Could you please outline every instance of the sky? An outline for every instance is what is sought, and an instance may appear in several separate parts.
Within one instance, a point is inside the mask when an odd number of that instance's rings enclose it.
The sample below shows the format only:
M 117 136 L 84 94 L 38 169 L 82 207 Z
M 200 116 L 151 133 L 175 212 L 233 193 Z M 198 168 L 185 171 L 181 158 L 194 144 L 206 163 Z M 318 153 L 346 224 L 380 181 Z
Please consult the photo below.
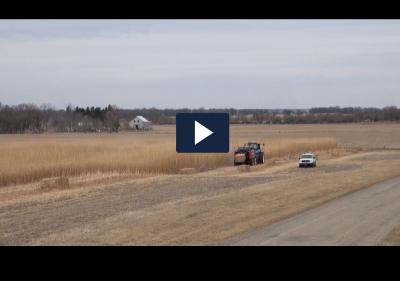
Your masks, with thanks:
M 343 106 L 382 107 L 390 105 L 400 106 L 400 20 L 130 20 L 0 20 L 0 102 L 4 104 L 32 103 L 39 104 L 51 104 L 58 108 L 63 108 L 69 104 L 77 106 L 104 106 L 114 104 L 121 108 L 141 108 L 146 107 L 169 108 L 227 108 L 306 108 L 322 106 Z

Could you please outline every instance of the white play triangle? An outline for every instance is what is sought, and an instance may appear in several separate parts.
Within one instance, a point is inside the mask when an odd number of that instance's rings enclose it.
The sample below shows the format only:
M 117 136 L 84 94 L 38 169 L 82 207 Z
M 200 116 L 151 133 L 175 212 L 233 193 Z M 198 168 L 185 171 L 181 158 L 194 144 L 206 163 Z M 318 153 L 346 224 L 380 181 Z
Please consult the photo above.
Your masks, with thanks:
M 195 120 L 194 122 L 195 124 L 195 135 L 194 144 L 196 145 L 203 140 L 212 134 L 213 134 L 213 132 Z

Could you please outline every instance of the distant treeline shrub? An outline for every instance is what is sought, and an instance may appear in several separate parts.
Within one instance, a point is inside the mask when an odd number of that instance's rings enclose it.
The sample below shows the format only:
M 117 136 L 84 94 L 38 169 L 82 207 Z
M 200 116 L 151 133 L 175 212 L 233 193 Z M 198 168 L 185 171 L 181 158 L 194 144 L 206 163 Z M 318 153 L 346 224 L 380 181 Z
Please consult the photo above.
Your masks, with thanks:
M 224 112 L 230 114 L 230 120 L 232 124 L 304 124 L 327 123 L 344 123 L 390 121 L 400 121 L 400 108 L 392 106 L 382 108 L 340 107 L 323 107 L 307 109 L 236 109 L 232 108 L 216 109 L 190 109 L 186 108 L 178 109 L 159 109 L 153 108 L 131 109 L 119 109 L 115 106 L 109 105 L 105 108 L 95 107 L 74 107 L 70 105 L 63 109 L 56 109 L 50 105 L 19 104 L 14 106 L 0 104 L 0 133 L 23 133 L 27 132 L 38 133 L 49 131 L 54 132 L 97 132 L 101 131 L 118 132 L 124 119 L 125 124 L 138 115 L 144 116 L 155 124 L 175 124 L 175 114 L 185 112 L 202 113 Z

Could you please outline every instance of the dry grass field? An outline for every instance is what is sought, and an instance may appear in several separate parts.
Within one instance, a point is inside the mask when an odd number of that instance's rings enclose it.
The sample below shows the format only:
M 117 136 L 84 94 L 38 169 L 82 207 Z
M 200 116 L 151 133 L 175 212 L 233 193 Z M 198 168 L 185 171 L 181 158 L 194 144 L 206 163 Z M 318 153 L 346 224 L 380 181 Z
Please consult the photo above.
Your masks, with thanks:
M 247 173 L 238 173 L 236 167 L 227 167 L 190 175 L 164 175 L 128 180 L 120 183 L 92 186 L 83 186 L 66 190 L 54 190 L 50 192 L 35 192 L 34 187 L 13 186 L 0 188 L 0 245 L 203 245 L 224 243 L 231 238 L 286 218 L 377 182 L 400 175 L 400 151 L 374 151 L 357 153 L 330 159 L 321 160 L 316 169 L 298 169 L 294 160 L 275 166 L 259 166 Z
M 232 154 L 176 154 L 175 149 L 175 126 L 156 126 L 152 132 L 138 133 L 102 134 L 54 134 L 32 135 L 0 135 L 0 186 L 15 184 L 34 182 L 45 178 L 57 176 L 74 176 L 101 173 L 118 173 L 122 175 L 155 174 L 169 174 L 178 173 L 180 169 L 190 167 L 195 168 L 199 171 L 208 170 L 231 164 Z M 266 144 L 267 158 L 273 158 L 297 154 L 305 150 L 323 150 L 335 148 L 337 143 L 339 147 L 372 149 L 387 148 L 400 148 L 400 129 L 398 124 L 345 124 L 341 125 L 231 125 L 231 153 L 235 147 L 250 140 L 260 141 Z
M 268 140 L 283 138 L 291 138 L 289 139 L 304 138 L 327 137 L 336 139 L 339 147 L 371 149 L 378 149 L 389 148 L 400 149 L 400 123 L 365 123 L 363 124 L 310 124 L 288 125 L 255 125 L 249 126 L 235 125 L 231 126 L 232 136 L 234 138 L 239 137 L 250 138 L 259 136 Z
M 4 135 L 0 137 L 0 171 L 0 186 L 26 183 L 39 181 L 46 178 L 63 176 L 69 177 L 102 173 L 117 173 L 123 176 L 128 176 L 155 174 L 176 174 L 183 168 L 194 168 L 198 171 L 210 170 L 219 167 L 231 165 L 232 161 L 232 152 L 235 147 L 250 140 L 256 140 L 264 143 L 268 159 L 291 155 L 296 155 L 305 150 L 324 150 L 337 148 L 336 138 L 301 135 L 293 139 L 285 136 L 269 138 L 268 133 L 269 126 L 258 127 L 252 126 L 239 126 L 233 128 L 231 144 L 231 154 L 179 154 L 175 152 L 175 138 L 173 126 L 156 126 L 152 132 L 145 132 L 110 134 L 55 134 L 33 135 Z M 254 129 L 256 129 L 249 140 L 246 135 Z
M 130 132 L 115 134 L 53 134 L 31 135 L 0 135 L 0 245 L 45 244 L 79 245 L 106 244 L 210 244 L 221 243 L 234 236 L 274 222 L 388 178 L 400 176 L 400 124 L 344 124 L 335 125 L 231 125 L 231 154 L 175 154 L 175 135 L 174 126 L 155 126 L 152 132 Z M 232 166 L 232 152 L 234 147 L 249 141 L 259 141 L 264 143 L 267 154 L 267 164 L 241 170 Z M 320 155 L 317 169 L 297 169 L 297 154 L 305 150 L 314 150 Z M 62 189 L 40 188 L 38 183 L 55 176 L 64 176 L 70 180 Z M 198 172 L 194 174 L 181 174 L 180 169 L 195 167 Z
M 54 134 L 32 135 L 0 135 L 0 186 L 19 184 L 39 181 L 45 178 L 61 176 L 71 177 L 75 176 L 106 173 L 118 174 L 122 176 L 132 176 L 146 174 L 176 174 L 183 168 L 194 168 L 199 171 L 210 170 L 219 167 L 231 165 L 232 153 L 235 147 L 251 140 L 265 143 L 267 158 L 276 158 L 296 155 L 305 150 L 328 150 L 337 147 L 370 149 L 393 148 L 400 148 L 400 124 L 345 124 L 341 125 L 231 125 L 231 154 L 179 154 L 175 152 L 175 126 L 156 126 L 152 132 L 145 132 L 110 134 Z

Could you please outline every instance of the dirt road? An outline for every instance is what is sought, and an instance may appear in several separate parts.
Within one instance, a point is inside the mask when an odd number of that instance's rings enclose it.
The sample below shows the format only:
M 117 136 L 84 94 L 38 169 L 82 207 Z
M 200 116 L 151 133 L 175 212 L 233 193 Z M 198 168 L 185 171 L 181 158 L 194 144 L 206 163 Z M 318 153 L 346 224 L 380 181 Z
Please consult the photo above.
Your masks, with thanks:
M 350 194 L 295 216 L 250 233 L 244 235 L 227 244 L 238 245 L 375 245 L 380 243 L 390 231 L 400 223 L 400 177 L 376 184 L 370 187 Z
M 392 151 L 375 151 L 348 155 L 332 159 L 321 160 L 316 169 L 298 169 L 295 161 L 272 166 L 267 165 L 256 167 L 248 171 L 240 171 L 235 167 L 229 167 L 192 175 L 168 175 L 130 180 L 125 182 L 103 186 L 73 188 L 69 190 L 57 190 L 42 192 L 34 187 L 20 186 L 0 188 L 0 245 L 197 245 L 218 244 L 248 232 L 290 217 L 308 209 L 319 206 L 333 199 L 377 182 L 400 175 L 400 152 Z M 359 235 L 348 234 L 356 239 L 350 243 L 366 242 L 372 243 L 383 234 L 373 232 L 377 227 L 384 232 L 390 227 L 386 222 L 386 214 L 392 213 L 394 223 L 395 217 L 399 217 L 399 203 L 400 189 L 385 183 L 383 187 L 378 187 L 376 192 L 369 193 L 341 204 L 345 210 L 336 217 L 333 213 L 339 211 L 333 206 L 328 213 L 332 212 L 328 230 L 340 223 L 354 226 L 346 210 L 353 214 L 359 225 L 354 231 L 360 231 Z M 365 201 L 376 201 L 365 213 Z M 370 218 L 371 225 L 361 223 L 366 216 Z M 361 239 L 367 233 L 372 233 L 370 238 Z M 356 195 L 342 198 L 352 198 Z M 303 241 L 298 236 L 297 241 Z

